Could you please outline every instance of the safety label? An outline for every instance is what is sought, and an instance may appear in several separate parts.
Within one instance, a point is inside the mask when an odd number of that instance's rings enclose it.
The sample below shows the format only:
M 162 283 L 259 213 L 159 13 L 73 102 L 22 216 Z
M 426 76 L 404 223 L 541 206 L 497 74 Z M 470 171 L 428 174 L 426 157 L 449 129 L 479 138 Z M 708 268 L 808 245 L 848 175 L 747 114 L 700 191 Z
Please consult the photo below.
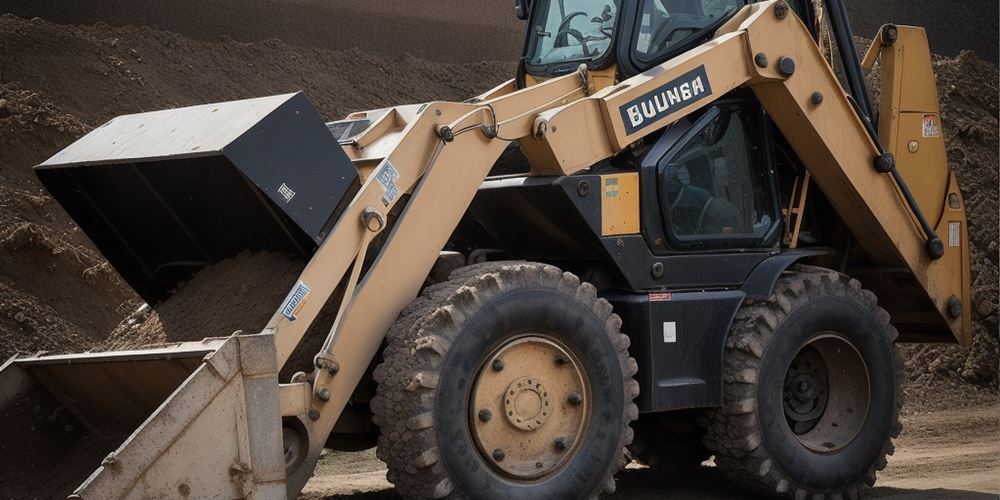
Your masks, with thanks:
M 676 343 L 677 337 L 676 322 L 663 322 L 663 339 L 664 343 Z
M 295 321 L 298 315 L 308 300 L 311 290 L 303 281 L 298 281 L 296 285 L 287 296 L 281 307 L 281 314 L 291 321 Z
M 923 117 L 922 135 L 926 138 L 931 137 L 937 137 L 941 135 L 941 130 L 938 117 L 937 115 L 929 114 L 925 114 Z
M 399 191 L 395 181 L 399 178 L 399 173 L 394 167 L 389 159 L 386 159 L 384 164 L 376 176 L 376 181 L 382 186 L 384 193 L 382 199 L 383 205 L 387 207 L 399 196 Z
M 960 246 L 961 242 L 960 243 L 961 223 L 959 222 L 949 222 L 949 247 L 956 247 Z
M 666 301 L 672 301 L 672 293 L 666 292 L 655 292 L 653 293 L 649 293 L 648 297 L 651 302 Z
M 604 179 L 604 197 L 610 199 L 619 197 L 620 193 L 619 184 L 619 178 L 614 176 L 609 176 Z
M 278 189 L 278 193 L 283 197 L 286 203 L 290 202 L 296 193 L 286 184 L 282 183 Z

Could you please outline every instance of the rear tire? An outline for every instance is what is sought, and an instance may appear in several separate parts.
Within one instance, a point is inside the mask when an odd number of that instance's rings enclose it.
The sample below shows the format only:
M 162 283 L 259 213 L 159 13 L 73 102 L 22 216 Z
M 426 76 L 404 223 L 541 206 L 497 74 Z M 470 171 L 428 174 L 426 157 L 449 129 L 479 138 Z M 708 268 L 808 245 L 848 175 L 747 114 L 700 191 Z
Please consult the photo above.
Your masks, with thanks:
M 769 301 L 744 306 L 738 314 L 726 346 L 723 407 L 708 412 L 709 426 L 704 444 L 716 454 L 716 463 L 728 476 L 754 492 L 804 500 L 856 498 L 875 483 L 876 472 L 886 467 L 886 457 L 894 451 L 892 440 L 902 430 L 898 418 L 901 401 L 902 364 L 893 343 L 897 335 L 886 311 L 878 306 L 874 294 L 862 288 L 858 281 L 826 269 L 797 265 L 779 280 Z
M 629 338 L 620 332 L 621 321 L 607 301 L 597 298 L 594 287 L 548 264 L 486 263 L 456 270 L 449 281 L 430 286 L 401 315 L 389 333 L 383 362 L 374 372 L 378 392 L 372 402 L 373 418 L 381 430 L 377 454 L 388 466 L 387 478 L 404 498 L 592 498 L 615 490 L 614 476 L 625 464 L 623 449 L 632 441 L 630 423 L 639 413 L 632 401 L 638 393 L 635 362 L 628 354 Z

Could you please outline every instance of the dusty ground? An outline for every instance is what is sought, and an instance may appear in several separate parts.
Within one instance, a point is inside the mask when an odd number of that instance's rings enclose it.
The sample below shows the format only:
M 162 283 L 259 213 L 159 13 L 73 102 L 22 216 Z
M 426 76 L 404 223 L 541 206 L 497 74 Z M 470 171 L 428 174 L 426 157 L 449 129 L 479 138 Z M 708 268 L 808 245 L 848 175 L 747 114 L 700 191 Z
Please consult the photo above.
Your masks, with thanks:
M 871 494 L 872 498 L 953 500 L 970 499 L 996 499 L 1000 491 L 1000 402 L 994 400 L 991 404 L 971 409 L 910 413 L 903 417 L 904 431 L 896 442 L 897 452 L 890 458 L 888 467 L 880 474 L 877 486 Z M 633 464 L 618 476 L 618 491 L 614 498 L 642 500 L 660 498 L 718 500 L 747 497 L 745 493 L 729 484 L 720 472 L 712 467 L 681 471 L 647 468 Z M 323 458 L 316 475 L 307 485 L 301 498 L 305 500 L 364 499 L 399 499 L 385 478 L 385 468 L 372 451 L 355 453 L 330 453 Z
M 870 498 L 950 500 L 995 499 L 1000 492 L 1000 402 L 994 398 L 992 402 L 978 408 L 907 413 L 903 418 L 904 431 L 896 441 L 897 452 L 890 458 L 888 467 L 882 472 Z M 618 491 L 613 498 L 651 500 L 659 498 L 716 500 L 746 498 L 746 494 L 728 483 L 721 473 L 712 467 L 681 471 L 662 469 L 651 469 L 632 464 L 618 476 Z M 316 475 L 307 485 L 300 499 L 304 500 L 367 499 L 399 499 L 385 478 L 385 468 L 372 451 L 356 453 L 330 453 L 323 458 Z

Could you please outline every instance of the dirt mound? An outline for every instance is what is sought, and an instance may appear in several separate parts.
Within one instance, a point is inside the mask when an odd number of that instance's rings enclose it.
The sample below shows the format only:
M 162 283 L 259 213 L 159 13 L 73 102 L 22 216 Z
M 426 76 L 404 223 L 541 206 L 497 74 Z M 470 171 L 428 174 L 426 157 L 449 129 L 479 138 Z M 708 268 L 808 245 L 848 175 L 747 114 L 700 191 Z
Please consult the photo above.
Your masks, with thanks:
M 86 130 L 81 121 L 63 112 L 43 94 L 26 90 L 15 83 L 0 84 L 0 238 L 0 360 L 18 351 L 32 352 L 42 350 L 57 352 L 86 349 L 96 341 L 104 338 L 120 319 L 122 309 L 119 305 L 134 300 L 134 296 L 93 248 L 69 218 L 37 184 L 26 165 L 30 166 L 44 159 L 46 152 L 64 147 Z
M 382 0 L 375 2 L 359 2 L 351 0 L 80 0 L 69 2 L 58 0 L 5 0 L 2 10 L 26 18 L 39 17 L 58 24 L 88 25 L 103 23 L 115 26 L 148 26 L 176 33 L 195 40 L 216 42 L 226 37 L 243 42 L 255 42 L 275 38 L 293 46 L 332 49 L 358 48 L 368 53 L 391 57 L 409 54 L 428 60 L 456 63 L 469 63 L 492 60 L 513 61 L 519 55 L 524 26 L 514 15 L 513 3 L 493 0 L 457 0 L 422 2 L 416 9 L 412 0 Z

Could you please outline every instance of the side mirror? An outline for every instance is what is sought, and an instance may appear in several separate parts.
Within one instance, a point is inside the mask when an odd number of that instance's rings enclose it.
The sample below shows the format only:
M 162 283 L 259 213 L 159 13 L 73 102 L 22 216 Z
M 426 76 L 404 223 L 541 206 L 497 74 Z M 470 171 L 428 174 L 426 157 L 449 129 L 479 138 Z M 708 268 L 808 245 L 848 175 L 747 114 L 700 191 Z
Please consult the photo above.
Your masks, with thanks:
M 529 16 L 531 0 L 514 0 L 515 7 L 515 11 L 516 17 L 520 20 L 527 20 Z

